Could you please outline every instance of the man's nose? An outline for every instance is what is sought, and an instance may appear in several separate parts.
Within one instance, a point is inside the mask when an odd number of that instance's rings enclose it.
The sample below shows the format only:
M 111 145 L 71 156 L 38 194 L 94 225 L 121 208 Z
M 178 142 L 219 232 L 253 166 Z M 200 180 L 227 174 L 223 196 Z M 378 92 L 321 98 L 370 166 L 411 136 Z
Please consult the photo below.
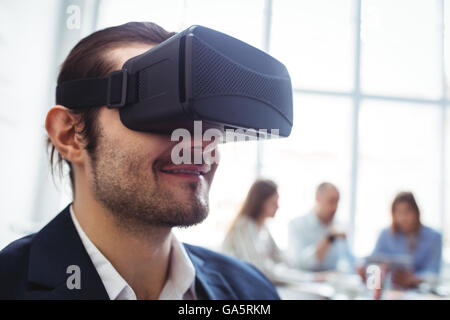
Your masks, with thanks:
M 220 152 L 219 154 L 218 144 L 214 141 L 202 140 L 191 139 L 190 146 L 192 152 L 191 153 L 194 163 L 201 164 L 199 163 L 208 162 L 206 159 L 212 158 L 215 162 L 219 162 Z

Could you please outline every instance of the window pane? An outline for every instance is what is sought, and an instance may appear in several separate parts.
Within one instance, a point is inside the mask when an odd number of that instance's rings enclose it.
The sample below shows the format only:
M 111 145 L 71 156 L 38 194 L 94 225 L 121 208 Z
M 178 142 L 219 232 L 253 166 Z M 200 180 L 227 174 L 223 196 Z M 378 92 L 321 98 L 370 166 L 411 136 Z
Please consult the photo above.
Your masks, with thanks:
M 362 104 L 360 115 L 359 162 L 355 240 L 355 246 L 356 254 L 363 255 L 370 254 L 380 231 L 391 223 L 390 210 L 390 205 L 397 192 L 405 190 L 413 192 L 421 210 L 422 223 L 440 229 L 440 161 L 440 107 L 429 105 L 415 105 L 387 102 L 367 101 Z
M 262 172 L 263 176 L 274 179 L 279 185 L 280 193 L 280 208 L 276 218 L 273 222 L 274 234 L 281 246 L 287 245 L 285 228 L 289 220 L 305 213 L 313 207 L 315 188 L 320 182 L 329 181 L 337 185 L 341 193 L 341 198 L 336 218 L 342 222 L 348 222 L 350 197 L 348 193 L 349 189 L 350 175 L 351 118 L 352 104 L 350 99 L 303 95 L 296 95 L 294 102 L 294 125 L 291 137 L 277 140 L 270 140 L 263 143 L 263 165 Z
M 450 1 L 446 0 L 444 0 L 444 22 L 445 26 L 444 35 L 444 45 L 445 67 L 445 77 L 447 86 L 446 87 L 446 92 L 448 98 L 450 95 L 450 85 L 449 87 L 450 81 Z
M 444 247 L 446 247 L 445 254 L 444 254 L 447 261 L 450 261 L 450 197 L 448 196 L 450 193 L 450 109 L 447 105 L 446 113 L 445 134 L 446 134 L 445 139 L 445 164 L 444 164 L 446 172 L 444 173 L 446 174 L 444 178 L 445 180 L 444 184 L 445 184 L 444 194 L 445 204 L 444 203 L 445 209 L 444 216 L 443 218 L 445 226 L 444 227 L 446 234 L 444 234 Z
M 102 28 L 131 21 L 150 21 L 159 24 L 169 31 L 180 31 L 189 26 L 195 24 L 202 25 L 226 33 L 251 44 L 257 47 L 261 47 L 262 39 L 263 17 L 263 12 L 264 4 L 263 0 L 248 0 L 244 1 L 236 0 L 230 0 L 226 1 L 218 0 L 203 1 L 199 0 L 166 0 L 163 4 L 158 0 L 135 0 L 127 1 L 115 0 L 101 1 L 101 7 L 99 11 L 99 20 L 98 27 Z
M 37 180 L 38 174 L 38 169 L 47 167 L 44 144 L 45 131 L 44 126 L 45 114 L 49 107 L 49 103 L 53 103 L 54 96 L 50 89 L 55 81 L 53 73 L 54 69 L 52 58 L 54 53 L 55 17 L 58 1 L 46 1 L 45 5 L 31 1 L 0 1 L 0 9 L 0 148 L 1 152 L 0 163 L 0 249 L 11 241 L 37 230 L 34 224 L 38 219 L 41 208 L 36 206 L 36 198 L 42 195 L 42 183 Z
M 207 0 L 209 1 L 198 0 L 186 1 L 186 8 L 185 25 L 186 27 L 193 24 L 198 24 L 221 31 L 248 43 L 256 47 L 261 48 L 262 40 L 264 0 L 229 0 L 225 1 L 221 0 Z
M 148 21 L 157 23 L 168 31 L 180 31 L 183 27 L 182 23 L 184 14 L 184 0 L 165 0 L 163 6 L 161 1 L 153 0 L 127 0 L 129 1 L 116 0 L 100 1 L 99 15 L 97 25 L 97 29 L 101 29 L 107 27 L 125 23 L 132 21 Z
M 382 0 L 367 0 L 362 2 L 362 16 L 361 87 L 365 93 L 391 95 L 398 95 L 414 97 L 440 98 L 442 93 L 441 76 L 440 30 L 438 1 L 420 0 L 400 0 L 396 1 Z
M 340 1 L 324 0 L 307 1 L 303 0 L 274 0 L 273 5 L 272 30 L 272 37 L 270 45 L 270 50 L 272 54 L 286 65 L 291 75 L 294 87 L 301 88 L 348 91 L 353 88 L 354 42 L 353 1 L 349 0 Z

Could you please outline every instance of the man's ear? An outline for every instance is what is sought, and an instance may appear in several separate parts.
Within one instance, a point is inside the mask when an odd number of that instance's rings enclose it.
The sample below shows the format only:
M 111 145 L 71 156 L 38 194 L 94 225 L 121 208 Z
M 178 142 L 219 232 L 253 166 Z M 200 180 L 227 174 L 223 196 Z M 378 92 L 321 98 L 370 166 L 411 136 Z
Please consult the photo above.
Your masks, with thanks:
M 77 115 L 73 114 L 68 108 L 60 105 L 56 105 L 50 109 L 46 116 L 45 125 L 46 130 L 51 141 L 61 156 L 72 163 L 82 162 L 82 155 L 83 145 L 76 135 Z

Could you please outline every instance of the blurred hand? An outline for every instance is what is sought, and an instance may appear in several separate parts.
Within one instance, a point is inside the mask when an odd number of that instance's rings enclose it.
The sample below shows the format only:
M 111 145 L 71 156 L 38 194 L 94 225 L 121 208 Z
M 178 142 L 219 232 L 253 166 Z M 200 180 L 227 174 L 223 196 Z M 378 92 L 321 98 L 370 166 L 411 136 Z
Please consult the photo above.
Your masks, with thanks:
M 344 232 L 340 232 L 336 231 L 333 227 L 330 227 L 326 236 L 319 243 L 316 248 L 316 256 L 319 261 L 323 261 L 324 258 L 330 247 L 335 240 L 340 238 L 344 239 L 346 238 L 346 234 Z
M 366 272 L 366 266 L 364 265 L 360 266 L 359 266 L 356 268 L 357 272 L 361 278 L 364 283 L 365 283 L 367 279 Z
M 404 270 L 397 270 L 399 271 L 394 271 L 392 275 L 392 280 L 393 284 L 401 288 L 407 289 L 408 288 L 414 288 L 418 286 L 422 281 L 422 280 L 417 277 L 413 272 Z
M 332 237 L 344 239 L 346 238 L 346 233 L 341 231 L 339 231 L 337 230 L 332 227 L 330 227 L 328 231 L 328 234 L 334 236 Z

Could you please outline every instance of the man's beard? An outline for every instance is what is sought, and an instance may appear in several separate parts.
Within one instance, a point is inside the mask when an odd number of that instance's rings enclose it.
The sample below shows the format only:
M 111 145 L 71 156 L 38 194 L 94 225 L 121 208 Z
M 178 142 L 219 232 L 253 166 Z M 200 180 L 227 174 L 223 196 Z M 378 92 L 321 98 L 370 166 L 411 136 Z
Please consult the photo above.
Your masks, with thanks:
M 91 186 L 96 198 L 111 214 L 121 228 L 132 232 L 146 232 L 151 227 L 188 227 L 201 222 L 207 217 L 209 209 L 208 203 L 209 183 L 184 182 L 179 191 L 165 189 L 159 180 L 160 171 L 157 169 L 171 162 L 169 154 L 160 158 L 152 164 L 148 160 L 148 156 L 135 150 L 118 150 L 117 146 L 100 135 L 97 147 L 91 154 L 92 181 Z M 189 195 L 180 198 L 179 192 Z M 197 190 L 200 188 L 208 190 Z

